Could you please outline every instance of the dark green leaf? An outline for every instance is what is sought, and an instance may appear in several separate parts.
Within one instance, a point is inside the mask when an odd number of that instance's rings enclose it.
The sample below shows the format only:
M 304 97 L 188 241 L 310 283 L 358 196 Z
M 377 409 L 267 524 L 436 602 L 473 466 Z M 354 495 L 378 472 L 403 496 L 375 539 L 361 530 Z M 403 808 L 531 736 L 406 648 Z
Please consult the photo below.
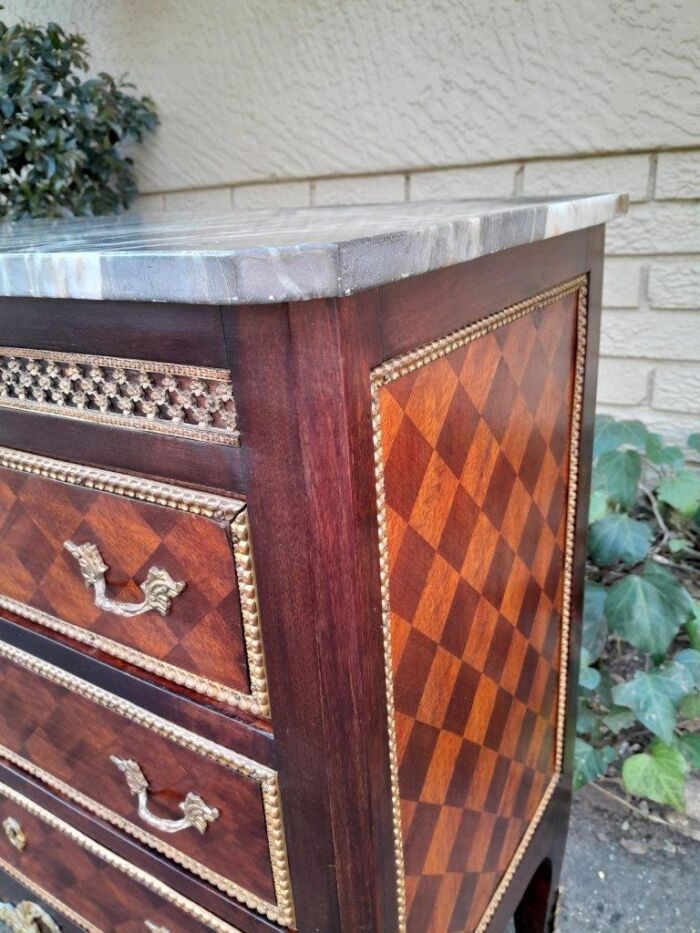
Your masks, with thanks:
M 573 786 L 575 790 L 596 779 L 605 773 L 609 764 L 616 756 L 615 750 L 607 746 L 600 750 L 595 748 L 577 736 L 575 740 L 574 756 Z
M 582 646 L 588 653 L 591 664 L 598 659 L 607 641 L 608 635 L 608 628 L 604 613 L 606 597 L 606 592 L 603 586 L 586 580 L 584 598 L 582 636 Z
M 590 707 L 585 697 L 579 695 L 577 705 L 577 711 L 576 730 L 578 734 L 585 734 L 597 736 L 600 731 L 600 718 Z
M 690 516 L 700 507 L 700 471 L 689 468 L 678 471 L 675 475 L 662 480 L 656 493 L 659 500 L 666 503 L 683 515 Z
M 692 611 L 692 602 L 687 592 L 673 575 L 650 562 L 646 564 L 642 574 L 630 574 L 612 585 L 608 591 L 605 610 L 610 627 L 634 646 L 656 657 L 663 656 L 671 642 Z
M 619 562 L 630 565 L 640 562 L 646 555 L 652 539 L 651 527 L 645 522 L 633 519 L 623 513 L 617 513 L 606 517 L 592 525 L 589 532 L 589 548 L 592 559 L 599 566 L 608 566 Z
M 679 749 L 686 759 L 691 769 L 700 769 L 700 735 L 694 734 L 688 734 L 681 737 L 678 742 Z
M 609 513 L 608 498 L 604 489 L 594 489 L 591 493 L 589 504 L 589 525 L 603 518 Z
M 691 647 L 700 652 L 700 602 L 693 600 L 692 605 L 692 611 L 690 617 L 686 620 L 685 625 Z
M 595 421 L 594 448 L 594 457 L 623 446 L 631 446 L 641 451 L 645 450 L 646 438 L 648 433 L 647 429 L 641 421 L 635 420 L 616 420 L 606 415 L 597 415 Z
M 595 488 L 606 492 L 609 499 L 628 509 L 634 505 L 637 497 L 638 484 L 641 477 L 642 465 L 641 457 L 637 451 L 627 449 L 606 451 L 598 459 L 594 467 L 594 474 Z
M 696 692 L 690 694 L 682 699 L 678 711 L 681 718 L 685 720 L 692 721 L 700 719 L 700 692 Z
M 689 673 L 693 680 L 693 686 L 700 687 L 700 651 L 690 648 L 677 652 L 674 657 L 674 662 L 684 667 Z
M 622 730 L 630 728 L 636 720 L 634 713 L 629 708 L 617 707 L 613 707 L 609 712 L 602 717 L 603 722 L 612 733 L 617 734 Z
M 596 689 L 600 682 L 601 676 L 598 670 L 589 666 L 591 662 L 590 655 L 586 649 L 582 648 L 581 652 L 579 676 L 579 686 L 586 690 L 592 691 Z
M 677 446 L 665 446 L 663 440 L 659 434 L 649 433 L 646 442 L 646 454 L 649 460 L 655 465 L 676 468 L 682 466 L 684 459 L 683 451 Z
M 635 796 L 644 797 L 670 806 L 682 812 L 685 804 L 685 777 L 688 770 L 688 763 L 681 752 L 667 744 L 654 741 L 647 752 L 631 756 L 624 762 L 622 772 L 623 782 L 627 791 Z
M 672 699 L 672 682 L 656 673 L 638 673 L 633 679 L 617 686 L 613 690 L 613 697 L 616 704 L 631 709 L 636 718 L 652 732 L 668 744 L 673 740 L 676 717 L 675 705 L 678 700 Z

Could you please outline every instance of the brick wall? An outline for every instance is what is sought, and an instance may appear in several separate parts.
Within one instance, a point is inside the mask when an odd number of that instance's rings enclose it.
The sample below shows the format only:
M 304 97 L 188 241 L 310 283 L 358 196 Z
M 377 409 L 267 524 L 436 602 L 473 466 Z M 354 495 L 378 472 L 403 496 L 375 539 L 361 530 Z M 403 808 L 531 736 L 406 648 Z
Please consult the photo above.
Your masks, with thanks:
M 181 211 L 342 204 L 457 197 L 501 196 L 580 192 L 629 191 L 631 203 L 629 215 L 608 227 L 599 395 L 599 409 L 619 417 L 639 418 L 674 441 L 683 441 L 690 431 L 700 429 L 700 150 L 559 159 L 542 159 L 445 169 L 248 184 L 142 196 L 136 206 L 143 210 Z

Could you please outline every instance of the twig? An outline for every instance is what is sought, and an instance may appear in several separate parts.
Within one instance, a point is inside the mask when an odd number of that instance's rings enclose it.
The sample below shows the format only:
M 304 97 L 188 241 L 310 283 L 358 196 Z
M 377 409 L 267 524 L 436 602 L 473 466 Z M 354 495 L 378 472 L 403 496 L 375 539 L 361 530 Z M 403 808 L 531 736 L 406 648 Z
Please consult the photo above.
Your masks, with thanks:
M 687 837 L 700 842 L 700 833 L 691 829 L 685 829 L 660 817 L 655 814 L 646 812 L 619 795 L 608 790 L 595 781 L 590 785 L 602 794 L 622 805 L 633 812 L 638 816 L 669 829 L 673 830 Z
M 663 543 L 665 543 L 671 535 L 671 533 L 661 514 L 655 497 L 650 489 L 642 484 L 639 486 L 646 496 L 649 502 L 656 521 L 663 533 Z

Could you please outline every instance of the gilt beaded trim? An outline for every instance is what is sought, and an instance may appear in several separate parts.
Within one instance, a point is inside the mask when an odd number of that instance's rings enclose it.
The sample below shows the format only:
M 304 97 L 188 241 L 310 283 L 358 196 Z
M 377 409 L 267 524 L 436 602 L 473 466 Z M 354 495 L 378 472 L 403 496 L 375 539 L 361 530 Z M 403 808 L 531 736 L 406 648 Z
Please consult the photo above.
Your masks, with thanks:
M 276 903 L 267 902 L 115 813 L 34 764 L 1 745 L 0 756 L 124 831 L 170 858 L 178 864 L 276 922 L 291 926 L 295 923 L 277 772 L 229 749 L 195 734 L 69 673 L 22 650 L 0 642 L 0 656 L 74 693 L 123 716 L 172 742 L 260 783 Z
M 68 838 L 91 854 L 173 905 L 183 912 L 217 933 L 242 933 L 239 929 L 227 923 L 148 873 L 95 841 L 38 804 L 14 790 L 10 786 L 0 783 L 0 794 L 35 817 L 39 819 L 51 828 L 62 833 Z
M 372 418 L 378 522 L 380 578 L 389 751 L 399 933 L 405 933 L 407 920 L 405 877 L 398 768 L 396 725 L 393 687 L 386 501 L 379 393 L 382 386 L 518 319 L 569 294 L 577 293 L 577 326 L 571 430 L 569 445 L 569 478 L 566 513 L 560 659 L 554 773 L 515 853 L 474 932 L 485 933 L 518 868 L 562 775 L 563 764 L 571 610 L 571 604 L 578 481 L 578 461 L 585 367 L 587 310 L 587 276 L 583 275 L 513 305 L 378 366 L 371 374 Z
M 0 608 L 111 655 L 210 698 L 265 718 L 270 718 L 270 712 L 253 562 L 246 505 L 243 501 L 136 477 L 70 463 L 0 447 L 0 466 L 83 487 L 115 494 L 228 522 L 231 531 L 233 559 L 237 576 L 244 639 L 251 693 L 245 693 L 148 655 L 136 649 L 0 594 Z
M 0 347 L 0 406 L 49 415 L 227 445 L 239 446 L 240 438 L 230 376 L 226 370 L 167 363 L 8 347 Z
M 79 928 L 89 933 L 104 933 L 102 931 L 48 892 L 9 863 L 0 857 L 0 870 L 25 887 L 50 907 L 62 914 Z

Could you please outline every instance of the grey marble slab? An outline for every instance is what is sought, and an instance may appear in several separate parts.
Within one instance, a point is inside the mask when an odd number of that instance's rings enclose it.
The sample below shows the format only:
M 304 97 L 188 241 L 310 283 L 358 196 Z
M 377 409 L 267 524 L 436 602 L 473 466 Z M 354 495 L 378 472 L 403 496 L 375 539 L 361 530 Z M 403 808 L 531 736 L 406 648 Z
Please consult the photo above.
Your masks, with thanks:
M 104 218 L 80 218 L 58 221 L 29 221 L 0 224 L 0 295 L 82 299 L 180 302 L 210 304 L 269 303 L 344 295 L 609 221 L 628 209 L 625 194 L 581 196 L 448 201 L 299 209 L 239 211 L 217 214 L 127 214 Z

